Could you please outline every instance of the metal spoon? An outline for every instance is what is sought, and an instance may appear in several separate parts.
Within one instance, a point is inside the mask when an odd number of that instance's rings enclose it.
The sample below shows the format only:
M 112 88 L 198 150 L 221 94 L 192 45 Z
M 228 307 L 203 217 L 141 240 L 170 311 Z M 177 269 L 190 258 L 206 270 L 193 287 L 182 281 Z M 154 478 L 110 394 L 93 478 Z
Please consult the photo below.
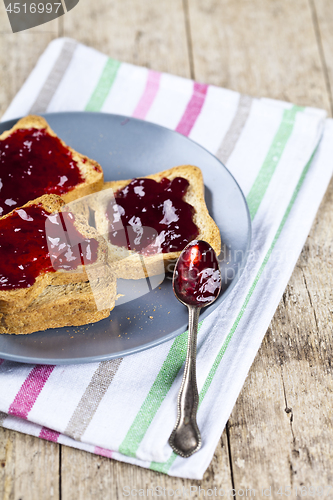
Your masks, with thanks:
M 178 411 L 176 423 L 169 439 L 169 444 L 177 454 L 185 458 L 189 457 L 201 448 L 201 437 L 196 418 L 199 400 L 196 378 L 196 352 L 198 321 L 200 309 L 212 303 L 217 297 L 221 289 L 221 275 L 216 255 L 209 243 L 199 240 L 194 240 L 184 249 L 176 264 L 173 276 L 173 289 L 178 300 L 188 307 L 189 317 L 188 344 L 184 372 L 177 403 Z

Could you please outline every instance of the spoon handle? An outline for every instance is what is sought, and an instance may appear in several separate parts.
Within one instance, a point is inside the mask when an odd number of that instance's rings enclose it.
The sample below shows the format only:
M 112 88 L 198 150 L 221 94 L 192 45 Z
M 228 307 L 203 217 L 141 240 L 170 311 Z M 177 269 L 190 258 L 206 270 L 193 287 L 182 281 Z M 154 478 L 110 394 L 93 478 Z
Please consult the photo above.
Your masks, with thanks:
M 178 405 L 177 403 L 178 413 L 176 423 L 169 439 L 169 444 L 177 454 L 185 458 L 190 456 L 198 450 L 201 446 L 201 437 L 196 420 L 196 416 L 199 400 L 196 378 L 196 351 L 197 337 L 198 321 L 200 310 L 197 306 L 188 306 L 189 316 L 189 324 L 188 339 L 187 354 L 182 382 L 178 396 Z

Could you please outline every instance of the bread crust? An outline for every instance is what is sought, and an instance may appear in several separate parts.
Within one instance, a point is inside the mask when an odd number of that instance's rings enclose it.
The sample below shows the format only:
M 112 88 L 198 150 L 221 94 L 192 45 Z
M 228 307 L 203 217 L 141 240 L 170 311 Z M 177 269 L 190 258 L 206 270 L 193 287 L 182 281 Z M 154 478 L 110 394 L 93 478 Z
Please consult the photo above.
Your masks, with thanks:
M 113 281 L 104 282 L 101 280 L 99 293 L 109 294 L 110 306 L 104 309 L 98 310 L 96 303 L 96 289 L 94 293 L 89 282 L 54 286 L 50 285 L 26 307 L 22 307 L 9 313 L 0 313 L 0 334 L 27 334 L 42 330 L 67 326 L 78 326 L 99 321 L 109 316 L 110 312 L 114 307 L 116 296 L 116 288 Z
M 96 161 L 91 159 L 86 156 L 79 153 L 72 148 L 66 145 L 64 141 L 58 137 L 56 133 L 51 128 L 47 122 L 43 117 L 35 115 L 29 115 L 22 118 L 9 130 L 4 132 L 0 135 L 0 140 L 4 140 L 17 130 L 24 129 L 45 129 L 49 135 L 56 137 L 60 140 L 61 144 L 71 152 L 73 158 L 77 163 L 79 169 L 84 181 L 66 193 L 62 194 L 61 196 L 66 203 L 87 195 L 99 190 L 103 188 L 103 173 L 102 168 Z
M 218 256 L 221 250 L 221 241 L 219 229 L 209 213 L 205 202 L 204 193 L 204 185 L 202 173 L 198 167 L 191 165 L 184 165 L 146 176 L 144 177 L 160 182 L 163 177 L 172 180 L 177 177 L 185 178 L 189 182 L 189 186 L 183 199 L 195 208 L 193 220 L 199 230 L 198 239 L 206 241 L 210 244 Z M 150 256 L 144 256 L 124 248 L 113 246 L 108 240 L 109 252 L 109 263 L 119 278 L 132 279 L 140 279 L 149 276 L 157 275 L 164 271 L 161 265 L 162 258 L 167 268 L 178 258 L 181 252 L 175 252 L 163 253 Z M 100 234 L 106 235 L 107 240 L 108 228 L 108 223 L 106 215 L 106 208 L 111 196 L 109 195 L 102 196 L 98 193 L 98 204 L 94 206 L 95 214 L 96 227 Z M 112 189 L 113 193 L 123 188 L 133 180 L 128 178 L 128 180 L 112 181 L 104 183 L 103 190 Z
M 31 287 L 9 290 L 0 290 L 0 312 L 3 313 L 26 307 L 49 285 L 64 285 L 74 283 L 86 282 L 94 273 L 102 273 L 104 267 L 106 273 L 108 251 L 106 242 L 95 229 L 89 226 L 85 218 L 81 215 L 75 215 L 74 225 L 84 238 L 95 238 L 99 243 L 96 262 L 87 266 L 80 265 L 78 268 L 72 271 L 59 270 L 55 272 L 45 272 L 36 277 L 35 283 Z M 15 209 L 11 212 L 0 218 L 0 222 L 9 217 L 18 210 L 33 205 L 41 205 L 45 211 L 51 214 L 60 212 L 65 205 L 63 199 L 57 195 L 52 194 L 50 195 L 44 195 L 34 200 L 30 201 L 21 207 Z

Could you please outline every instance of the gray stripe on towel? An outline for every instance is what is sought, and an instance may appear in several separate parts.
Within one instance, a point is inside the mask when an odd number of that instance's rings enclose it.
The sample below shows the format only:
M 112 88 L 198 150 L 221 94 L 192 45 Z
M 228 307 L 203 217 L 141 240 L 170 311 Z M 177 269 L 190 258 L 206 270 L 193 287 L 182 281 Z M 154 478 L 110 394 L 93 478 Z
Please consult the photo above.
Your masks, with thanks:
M 66 40 L 64 43 L 59 55 L 54 64 L 48 76 L 35 101 L 32 105 L 29 111 L 30 114 L 37 114 L 46 112 L 49 105 L 71 61 L 78 43 L 73 40 Z
M 235 147 L 245 125 L 249 115 L 253 99 L 249 96 L 245 95 L 240 95 L 240 97 L 237 110 L 229 128 L 222 141 L 216 154 L 217 158 L 223 163 L 225 164 L 228 160 Z
M 122 358 L 118 358 L 100 363 L 84 393 L 69 422 L 64 432 L 67 435 L 76 440 L 80 440 L 95 414 L 100 403 L 107 391 L 122 361 Z

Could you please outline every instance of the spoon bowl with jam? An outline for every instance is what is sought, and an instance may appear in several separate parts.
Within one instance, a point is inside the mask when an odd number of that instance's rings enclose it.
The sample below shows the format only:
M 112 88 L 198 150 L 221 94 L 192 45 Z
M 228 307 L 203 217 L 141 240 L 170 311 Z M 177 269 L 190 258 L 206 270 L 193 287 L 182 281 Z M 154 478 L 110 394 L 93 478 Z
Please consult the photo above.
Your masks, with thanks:
M 185 458 L 198 451 L 201 446 L 201 437 L 196 418 L 199 400 L 196 378 L 196 352 L 198 321 L 201 308 L 209 305 L 217 299 L 221 289 L 221 275 L 218 260 L 214 250 L 207 242 L 200 240 L 193 240 L 182 252 L 176 264 L 173 276 L 173 289 L 178 300 L 188 307 L 189 317 L 188 344 L 183 378 L 178 396 L 178 411 L 176 423 L 169 439 L 169 444 L 177 454 Z

